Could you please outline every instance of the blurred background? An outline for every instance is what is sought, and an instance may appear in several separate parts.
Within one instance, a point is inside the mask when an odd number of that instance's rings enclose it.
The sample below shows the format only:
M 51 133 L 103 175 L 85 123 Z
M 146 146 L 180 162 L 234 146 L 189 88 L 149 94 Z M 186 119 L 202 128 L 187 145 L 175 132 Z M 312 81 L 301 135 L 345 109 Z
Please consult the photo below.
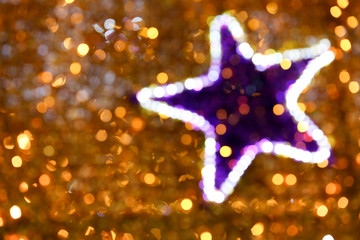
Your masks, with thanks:
M 203 0 L 108 0 L 104 1 L 72 0 L 47 1 L 41 0 L 0 0 L 0 237 L 6 240 L 81 239 L 131 240 L 136 239 L 194 239 L 207 240 L 230 239 L 242 240 L 257 239 L 345 240 L 358 239 L 360 200 L 358 183 L 360 174 L 360 111 L 359 81 L 360 77 L 360 33 L 358 23 L 360 15 L 360 2 L 353 0 L 258 0 L 254 1 L 234 0 L 215 1 Z M 323 38 L 329 38 L 337 59 L 330 65 L 322 69 L 300 98 L 299 105 L 327 135 L 333 148 L 334 160 L 315 165 L 299 163 L 289 159 L 265 155 L 258 155 L 237 186 L 234 193 L 221 205 L 203 201 L 200 187 L 204 135 L 185 124 L 144 110 L 134 101 L 134 94 L 143 87 L 180 81 L 206 72 L 210 62 L 208 32 L 208 25 L 214 17 L 226 11 L 232 13 L 246 30 L 248 42 L 263 54 L 310 46 Z

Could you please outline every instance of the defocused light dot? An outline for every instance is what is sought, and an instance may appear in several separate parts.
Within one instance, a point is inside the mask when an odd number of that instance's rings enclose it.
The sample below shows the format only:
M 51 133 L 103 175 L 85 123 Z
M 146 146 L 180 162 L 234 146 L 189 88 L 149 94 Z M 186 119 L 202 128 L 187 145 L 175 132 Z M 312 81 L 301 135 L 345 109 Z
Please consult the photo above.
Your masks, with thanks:
M 48 83 L 52 81 L 53 77 L 53 74 L 52 73 L 47 71 L 45 71 L 41 72 L 38 76 L 39 80 L 44 83 Z
M 126 47 L 126 43 L 124 41 L 120 40 L 119 40 L 115 42 L 114 45 L 114 49 L 119 52 L 120 52 L 124 51 Z
M 216 113 L 217 118 L 221 120 L 223 120 L 227 118 L 227 114 L 226 110 L 222 109 L 218 109 Z
M 5 137 L 3 141 L 4 146 L 5 148 L 10 150 L 14 148 L 14 142 L 11 136 L 7 136 L 9 137 Z
M 349 202 L 348 198 L 344 197 L 341 197 L 338 201 L 338 207 L 341 208 L 346 208 Z
M 281 174 L 277 173 L 273 175 L 272 180 L 273 184 L 276 185 L 280 185 L 284 182 L 284 178 Z
M 155 39 L 157 38 L 159 33 L 157 29 L 158 28 L 152 27 L 150 27 L 147 32 L 148 37 L 151 39 Z
M 317 210 L 317 214 L 319 217 L 323 217 L 327 215 L 328 211 L 328 208 L 324 205 L 320 205 L 322 206 L 319 206 Z
M 297 179 L 295 175 L 294 174 L 290 174 L 286 176 L 285 180 L 286 184 L 292 186 L 290 185 L 295 185 L 297 181 Z
M 183 199 L 180 204 L 182 209 L 186 211 L 190 210 L 192 208 L 193 204 L 191 200 L 187 198 L 185 199 Z
M 259 236 L 263 233 L 264 229 L 264 227 L 263 223 L 259 223 L 261 222 L 257 223 L 251 228 L 252 235 L 253 234 L 255 236 Z
M 141 131 L 144 127 L 144 121 L 140 118 L 136 117 L 132 119 L 131 124 L 132 129 L 134 129 L 136 131 Z
M 348 71 L 346 70 L 342 70 L 339 74 L 339 78 L 342 83 L 348 83 L 346 82 L 350 81 L 350 75 Z
M 100 112 L 100 116 L 99 116 L 101 121 L 104 122 L 110 122 L 112 118 L 112 114 L 110 110 L 106 109 L 102 109 L 98 112 Z
M 324 168 L 328 166 L 329 162 L 330 161 L 326 160 L 325 161 L 318 163 L 317 164 L 319 168 Z
M 75 1 L 73 0 L 65 0 L 66 3 L 69 4 L 73 3 Z
M 231 68 L 224 68 L 221 73 L 221 75 L 224 79 L 228 79 L 232 77 L 233 73 L 233 72 Z
M 10 209 L 10 214 L 13 219 L 18 219 L 20 218 L 22 214 L 21 210 L 17 205 L 13 205 Z
M 232 149 L 228 146 L 222 146 L 220 149 L 220 155 L 223 157 L 229 157 L 232 153 Z
M 243 115 L 247 115 L 250 111 L 250 109 L 249 105 L 244 103 L 245 104 L 241 104 L 239 108 L 239 112 Z
M 278 10 L 278 6 L 276 2 L 271 2 L 267 4 L 266 7 L 267 11 L 271 14 L 276 14 Z
M 0 217 L 0 227 L 3 227 L 4 225 L 4 221 L 2 217 Z
M 77 62 L 73 62 L 70 66 L 70 72 L 75 75 L 79 74 L 81 70 L 81 64 Z
M 225 125 L 223 124 L 219 124 L 217 125 L 215 130 L 218 135 L 223 135 L 225 134 L 227 129 Z
M 49 176 L 50 175 L 44 174 L 43 174 L 39 177 L 39 181 L 40 185 L 44 186 L 48 186 L 50 184 L 51 180 Z
M 347 25 L 351 28 L 356 28 L 358 25 L 359 24 L 357 18 L 353 16 L 351 16 L 347 18 Z
M 89 193 L 88 193 L 84 195 L 83 200 L 85 203 L 85 204 L 89 205 L 94 203 L 95 202 L 95 198 L 93 194 Z
M 292 65 L 291 61 L 287 59 L 283 59 L 280 63 L 281 68 L 285 69 L 283 70 L 288 70 L 291 66 Z
M 66 82 L 66 77 L 67 76 L 60 74 L 56 76 L 54 82 L 52 84 L 53 87 L 57 88 L 63 86 Z
M 100 130 L 96 133 L 95 138 L 96 140 L 100 142 L 104 142 L 107 138 L 107 132 L 104 130 Z
M 324 240 L 334 240 L 334 238 L 330 235 L 326 235 L 321 239 Z
M 106 56 L 106 55 L 105 51 L 101 50 L 102 49 L 97 49 L 96 51 L 95 49 L 94 56 L 96 56 L 99 60 L 103 60 L 101 61 L 105 60 Z
M 11 161 L 13 166 L 16 168 L 18 168 L 22 166 L 22 160 L 20 156 L 14 156 Z
M 183 134 L 181 137 L 181 143 L 185 145 L 190 145 L 192 141 L 192 138 L 190 134 Z
M 252 18 L 254 19 L 250 19 L 248 22 L 248 25 L 251 30 L 253 31 L 257 30 L 260 26 L 260 21 L 258 19 Z
M 154 184 L 156 179 L 154 174 L 150 173 L 146 173 L 148 174 L 145 174 L 144 178 L 144 182 L 149 185 Z
M 31 148 L 31 144 L 29 136 L 25 133 L 24 133 L 17 135 L 17 141 L 20 148 L 24 150 L 29 150 Z
M 281 104 L 276 104 L 275 106 L 274 104 L 273 110 L 274 114 L 278 116 L 283 114 L 285 109 L 284 110 L 284 106 Z
M 45 113 L 47 110 L 47 105 L 43 102 L 39 102 L 36 106 L 37 111 L 40 113 Z
M 161 84 L 165 84 L 168 80 L 168 75 L 164 72 L 160 72 L 157 76 L 157 81 Z
M 337 183 L 332 182 L 328 184 L 327 184 L 325 188 L 325 192 L 330 195 L 334 195 L 340 193 L 341 189 L 341 186 Z
M 44 147 L 43 152 L 45 156 L 50 157 L 54 155 L 55 153 L 55 149 L 50 145 L 48 145 Z
M 305 132 L 307 131 L 309 126 L 307 122 L 303 121 L 299 121 L 301 122 L 298 122 L 297 127 L 299 132 Z
M 337 2 L 338 6 L 344 9 L 349 5 L 349 1 L 347 0 L 337 0 Z
M 62 239 L 67 238 L 68 238 L 69 234 L 68 231 L 67 231 L 64 229 L 60 229 L 57 234 L 57 236 L 60 238 L 64 238 Z
M 287 229 L 287 231 L 286 231 L 289 236 L 293 236 L 297 235 L 298 231 L 298 228 L 294 225 L 290 225 Z
M 335 28 L 335 34 L 339 37 L 344 37 L 346 35 L 347 31 L 345 27 L 341 25 L 337 26 Z
M 63 42 L 63 46 L 68 50 L 70 50 L 74 45 L 74 40 L 73 42 L 72 38 L 65 38 Z
M 330 12 L 331 14 L 334 18 L 338 18 L 340 17 L 342 13 L 341 9 L 337 6 L 334 6 L 330 8 Z
M 351 42 L 347 39 L 342 39 L 340 42 L 340 47 L 341 47 L 343 51 L 348 52 L 351 50 Z
M 351 93 L 355 93 L 359 92 L 359 83 L 355 81 L 351 81 L 349 84 L 349 89 Z
M 200 236 L 200 240 L 212 240 L 212 236 L 210 232 L 202 232 Z
M 19 186 L 19 191 L 23 193 L 28 191 L 28 184 L 25 182 L 21 182 Z
M 116 117 L 121 118 L 123 118 L 126 114 L 126 109 L 124 107 L 120 106 L 115 109 L 115 113 Z
M 77 50 L 78 55 L 82 57 L 87 55 L 89 51 L 89 47 L 86 43 L 82 43 L 78 45 Z

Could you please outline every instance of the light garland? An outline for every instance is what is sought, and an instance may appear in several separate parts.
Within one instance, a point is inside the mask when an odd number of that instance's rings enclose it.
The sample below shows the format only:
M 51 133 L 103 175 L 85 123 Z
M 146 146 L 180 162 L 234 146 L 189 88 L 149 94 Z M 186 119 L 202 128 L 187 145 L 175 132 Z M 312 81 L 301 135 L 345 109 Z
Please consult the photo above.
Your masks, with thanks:
M 221 203 L 231 194 L 242 176 L 257 155 L 263 153 L 271 154 L 278 156 L 291 158 L 297 161 L 308 163 L 317 163 L 322 162 L 330 157 L 330 145 L 327 138 L 319 128 L 299 107 L 297 103 L 300 93 L 308 86 L 312 79 L 319 70 L 334 60 L 334 53 L 329 51 L 330 43 L 327 39 L 322 40 L 317 44 L 308 48 L 289 50 L 282 53 L 277 53 L 266 55 L 255 53 L 249 44 L 245 40 L 245 36 L 242 28 L 235 18 L 227 14 L 223 14 L 215 17 L 210 26 L 210 43 L 211 63 L 207 74 L 193 78 L 189 78 L 181 82 L 158 86 L 145 87 L 138 92 L 136 97 L 142 107 L 146 109 L 168 117 L 192 124 L 194 128 L 202 131 L 205 135 L 204 165 L 202 169 L 202 182 L 203 196 L 206 201 Z M 254 144 L 248 145 L 242 149 L 242 153 L 237 162 L 219 188 L 216 187 L 216 154 L 220 148 L 214 126 L 202 116 L 189 110 L 171 106 L 164 102 L 155 99 L 170 97 L 188 91 L 199 91 L 212 85 L 221 78 L 221 62 L 222 58 L 221 35 L 220 31 L 223 26 L 227 27 L 237 44 L 237 53 L 246 59 L 251 60 L 258 71 L 264 71 L 273 66 L 278 65 L 284 60 L 295 62 L 310 59 L 302 73 L 295 83 L 289 86 L 285 95 L 285 107 L 292 117 L 294 122 L 306 126 L 306 133 L 318 144 L 318 149 L 314 151 L 305 150 L 292 146 L 287 142 L 269 140 L 264 138 Z

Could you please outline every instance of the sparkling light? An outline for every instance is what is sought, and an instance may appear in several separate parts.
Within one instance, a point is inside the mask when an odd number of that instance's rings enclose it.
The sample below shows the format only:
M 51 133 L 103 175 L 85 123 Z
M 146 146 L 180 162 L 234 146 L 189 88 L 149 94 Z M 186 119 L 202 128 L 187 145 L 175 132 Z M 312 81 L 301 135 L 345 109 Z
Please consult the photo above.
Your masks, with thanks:
M 21 209 L 16 205 L 13 205 L 10 209 L 10 214 L 13 219 L 19 219 L 22 215 Z
M 180 204 L 182 209 L 186 211 L 188 211 L 193 207 L 193 203 L 192 202 L 190 199 L 186 198 L 187 199 L 183 199 Z
M 86 56 L 89 51 L 89 47 L 86 43 L 82 43 L 78 45 L 77 50 L 78 55 L 82 57 Z
M 265 55 L 258 53 L 254 54 L 249 44 L 244 41 L 245 37 L 242 29 L 236 19 L 226 14 L 216 16 L 210 25 L 210 43 L 211 63 L 207 74 L 194 78 L 189 78 L 184 81 L 173 84 L 147 87 L 140 90 L 136 96 L 142 107 L 158 113 L 163 116 L 181 120 L 203 131 L 205 135 L 205 147 L 204 166 L 202 170 L 204 196 L 205 200 L 221 203 L 231 193 L 238 182 L 257 154 L 264 152 L 291 158 L 300 161 L 314 163 L 322 162 L 330 156 L 330 145 L 326 137 L 323 133 L 298 106 L 298 99 L 303 90 L 308 86 L 315 75 L 321 68 L 331 63 L 335 57 L 333 52 L 329 51 L 330 41 L 326 39 L 321 40 L 318 44 L 307 48 L 290 50 L 280 53 Z M 305 59 L 311 59 L 306 68 L 294 84 L 290 86 L 285 95 L 286 105 L 273 107 L 274 114 L 280 114 L 287 109 L 298 124 L 299 131 L 306 133 L 315 140 L 319 147 L 317 151 L 312 152 L 298 149 L 286 143 L 261 141 L 250 147 L 237 161 L 236 165 L 218 190 L 215 186 L 216 156 L 216 137 L 225 131 L 224 126 L 213 126 L 201 116 L 195 113 L 169 105 L 153 99 L 182 93 L 185 89 L 199 91 L 204 88 L 213 85 L 221 74 L 224 79 L 232 76 L 233 72 L 230 68 L 220 69 L 222 56 L 221 47 L 221 37 L 220 30 L 223 25 L 228 26 L 233 38 L 238 42 L 237 53 L 252 61 L 258 70 L 263 71 L 274 65 L 279 65 L 285 70 L 290 68 L 293 62 Z M 228 146 L 222 146 L 218 152 L 224 157 L 230 156 L 232 152 Z M 219 109 L 216 113 L 217 119 L 227 119 L 227 114 L 224 109 Z M 258 28 L 260 23 L 258 19 L 251 19 L 248 26 L 252 29 Z M 245 114 L 248 110 L 238 108 L 240 113 Z M 290 185 L 295 182 L 291 176 L 289 180 Z M 270 4 L 269 9 L 275 9 Z

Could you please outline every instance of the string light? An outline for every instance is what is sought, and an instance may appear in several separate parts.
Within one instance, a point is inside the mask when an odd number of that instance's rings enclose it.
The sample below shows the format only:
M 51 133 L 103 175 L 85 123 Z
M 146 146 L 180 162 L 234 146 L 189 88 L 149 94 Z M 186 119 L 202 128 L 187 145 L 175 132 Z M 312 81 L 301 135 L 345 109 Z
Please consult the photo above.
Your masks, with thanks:
M 236 185 L 248 167 L 254 159 L 256 155 L 263 153 L 271 153 L 278 156 L 293 158 L 293 160 L 310 163 L 320 163 L 327 159 L 330 155 L 330 145 L 325 135 L 315 124 L 299 107 L 297 103 L 300 94 L 310 83 L 312 79 L 319 70 L 333 61 L 335 56 L 333 52 L 329 51 L 330 43 L 328 39 L 323 39 L 319 43 L 308 48 L 289 50 L 282 53 L 277 53 L 266 55 L 255 53 L 248 43 L 245 42 L 245 36 L 242 28 L 235 18 L 227 14 L 216 16 L 210 25 L 210 32 L 209 36 L 211 46 L 210 50 L 212 58 L 208 73 L 194 78 L 189 78 L 181 82 L 167 85 L 146 87 L 140 90 L 137 94 L 137 99 L 142 107 L 168 117 L 192 124 L 194 128 L 203 131 L 205 136 L 204 166 L 202 170 L 204 198 L 205 200 L 220 203 L 224 201 L 228 195 L 232 193 Z M 215 187 L 216 158 L 217 146 L 220 144 L 216 142 L 217 136 L 215 129 L 203 116 L 185 109 L 171 106 L 164 102 L 153 100 L 157 98 L 169 97 L 181 93 L 186 90 L 199 91 L 214 84 L 219 78 L 220 74 L 230 75 L 230 73 L 221 71 L 221 60 L 222 56 L 221 37 L 220 30 L 223 26 L 227 27 L 238 44 L 237 51 L 242 56 L 247 59 L 251 59 L 258 71 L 264 71 L 272 66 L 282 64 L 283 69 L 287 69 L 292 62 L 296 62 L 305 59 L 310 59 L 305 69 L 295 83 L 290 86 L 286 92 L 286 108 L 292 116 L 294 120 L 299 123 L 298 127 L 301 132 L 305 132 L 312 137 L 319 147 L 317 151 L 309 151 L 300 149 L 292 146 L 285 142 L 276 142 L 263 139 L 253 145 L 249 145 L 245 147 L 243 153 L 239 158 L 236 164 L 219 188 Z

